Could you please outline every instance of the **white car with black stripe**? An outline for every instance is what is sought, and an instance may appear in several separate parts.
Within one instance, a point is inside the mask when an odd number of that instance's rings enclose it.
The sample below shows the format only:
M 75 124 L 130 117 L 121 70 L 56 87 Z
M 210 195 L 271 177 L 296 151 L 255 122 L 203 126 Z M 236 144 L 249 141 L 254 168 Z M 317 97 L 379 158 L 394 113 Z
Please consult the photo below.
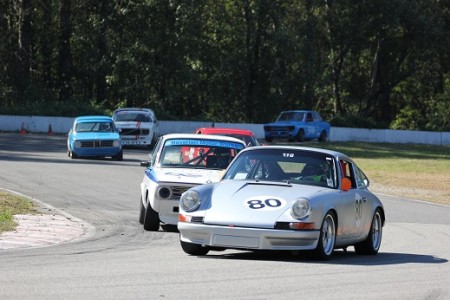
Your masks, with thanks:
M 140 215 L 139 220 L 145 230 L 155 231 L 159 230 L 161 223 L 167 225 L 177 225 L 179 205 L 181 194 L 194 186 L 215 182 L 219 180 L 233 158 L 246 146 L 244 142 L 236 138 L 214 135 L 182 134 L 168 134 L 160 137 L 151 155 L 150 161 L 140 163 L 146 167 L 141 185 Z

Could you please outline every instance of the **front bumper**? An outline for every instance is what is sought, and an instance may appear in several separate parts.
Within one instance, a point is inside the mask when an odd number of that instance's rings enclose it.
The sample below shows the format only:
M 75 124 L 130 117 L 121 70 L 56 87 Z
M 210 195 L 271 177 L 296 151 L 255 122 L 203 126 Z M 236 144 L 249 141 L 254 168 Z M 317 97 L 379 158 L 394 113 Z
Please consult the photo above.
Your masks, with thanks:
M 157 200 L 158 202 L 157 206 L 160 219 L 163 223 L 173 225 L 177 225 L 178 220 L 179 200 L 170 200 L 164 199 L 166 200 Z
M 99 157 L 110 156 L 114 156 L 119 154 L 121 150 L 121 148 L 117 148 L 113 147 L 115 148 L 74 148 L 73 151 L 75 154 L 81 157 Z
M 231 227 L 182 222 L 178 222 L 178 229 L 180 233 L 180 238 L 182 241 L 207 246 L 237 249 L 272 250 L 312 250 L 316 248 L 318 243 L 320 232 L 319 230 L 304 230 L 302 231 L 253 228 Z

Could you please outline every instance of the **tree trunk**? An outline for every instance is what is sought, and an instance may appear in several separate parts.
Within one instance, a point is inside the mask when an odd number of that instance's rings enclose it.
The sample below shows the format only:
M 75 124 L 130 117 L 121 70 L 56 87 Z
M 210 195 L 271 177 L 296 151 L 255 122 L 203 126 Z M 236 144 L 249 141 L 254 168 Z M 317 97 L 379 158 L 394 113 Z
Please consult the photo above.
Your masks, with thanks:
M 60 27 L 59 50 L 59 100 L 63 102 L 71 100 L 72 93 L 71 78 L 71 51 L 70 38 L 72 33 L 71 24 L 71 0 L 61 0 L 60 15 Z
M 98 3 L 99 7 L 99 11 L 100 17 L 101 22 L 98 34 L 97 42 L 98 56 L 97 60 L 98 68 L 96 79 L 96 84 L 97 92 L 96 99 L 98 103 L 103 102 L 106 98 L 106 86 L 107 64 L 107 37 L 106 37 L 108 25 L 107 23 L 108 15 L 108 6 L 109 0 L 104 0 Z
M 32 34 L 31 18 L 32 12 L 32 5 L 31 0 L 22 0 L 21 2 L 19 20 L 19 54 L 21 65 L 21 69 L 19 81 L 19 93 L 22 98 L 26 89 L 30 86 L 31 82 L 31 56 Z

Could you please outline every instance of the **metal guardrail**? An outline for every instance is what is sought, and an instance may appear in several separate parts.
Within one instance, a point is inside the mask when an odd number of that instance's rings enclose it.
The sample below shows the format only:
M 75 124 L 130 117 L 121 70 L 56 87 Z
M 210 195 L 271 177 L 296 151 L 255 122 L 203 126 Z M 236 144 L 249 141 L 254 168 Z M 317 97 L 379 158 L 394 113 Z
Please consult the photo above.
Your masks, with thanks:
M 373 129 L 336 127 L 332 127 L 329 139 L 331 141 L 356 141 L 371 142 L 428 144 L 433 145 L 441 145 L 450 146 L 450 132 L 411 131 L 407 130 Z M 30 133 L 64 134 L 68 133 L 73 123 L 74 118 L 62 117 L 22 116 L 0 115 L 0 131 L 7 132 Z M 159 121 L 159 134 L 176 133 L 193 133 L 197 128 L 204 127 L 211 127 L 213 122 L 166 121 L 165 121 Z M 253 131 L 258 139 L 264 139 L 263 124 L 229 123 L 214 123 L 214 127 L 240 128 Z

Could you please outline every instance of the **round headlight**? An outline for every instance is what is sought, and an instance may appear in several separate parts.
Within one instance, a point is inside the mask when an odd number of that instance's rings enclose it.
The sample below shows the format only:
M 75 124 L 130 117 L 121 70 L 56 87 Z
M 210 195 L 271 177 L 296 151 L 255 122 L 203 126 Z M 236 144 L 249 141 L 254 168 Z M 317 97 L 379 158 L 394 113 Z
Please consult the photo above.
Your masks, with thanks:
M 74 145 L 76 148 L 80 148 L 81 146 L 81 142 L 79 141 L 75 141 Z
M 309 216 L 310 212 L 311 212 L 311 208 L 309 203 L 306 199 L 300 198 L 293 203 L 291 210 L 291 215 L 296 219 L 303 219 Z
M 115 147 L 119 147 L 120 145 L 120 141 L 118 140 L 114 140 L 113 143 L 114 148 Z
M 180 205 L 184 211 L 190 212 L 196 210 L 200 205 L 200 199 L 199 194 L 195 191 L 186 191 L 186 192 L 182 194 L 180 201 Z
M 172 194 L 172 192 L 170 188 L 165 186 L 160 186 L 157 192 L 160 198 L 164 199 L 168 199 Z

